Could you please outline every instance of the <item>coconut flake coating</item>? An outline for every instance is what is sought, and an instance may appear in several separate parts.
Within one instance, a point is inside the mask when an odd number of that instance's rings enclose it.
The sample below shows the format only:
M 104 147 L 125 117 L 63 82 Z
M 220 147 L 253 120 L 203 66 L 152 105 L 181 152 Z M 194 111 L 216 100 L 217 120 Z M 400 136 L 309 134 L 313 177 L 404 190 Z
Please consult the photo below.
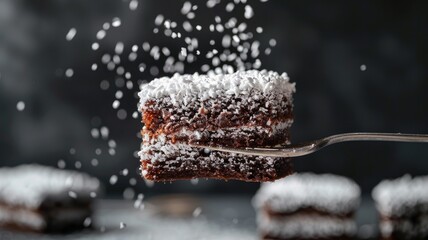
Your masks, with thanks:
M 380 213 L 385 216 L 400 216 L 410 214 L 414 214 L 412 212 L 425 210 L 424 212 L 428 214 L 428 176 L 422 176 L 413 178 L 409 175 L 404 175 L 403 177 L 392 180 L 385 180 L 379 183 L 372 191 L 372 196 Z
M 203 101 L 209 99 L 214 99 L 223 96 L 239 95 L 246 96 L 250 95 L 252 90 L 260 91 L 265 94 L 276 94 L 290 96 L 295 92 L 295 84 L 290 82 L 286 73 L 279 74 L 278 72 L 263 70 L 249 70 L 245 71 L 240 71 L 230 74 L 218 74 L 200 75 L 196 73 L 192 75 L 188 74 L 182 75 L 178 74 L 174 74 L 171 78 L 165 77 L 155 79 L 149 83 L 141 86 L 141 90 L 138 94 L 140 98 L 140 106 L 143 106 L 148 100 L 166 97 L 170 97 L 174 106 L 186 105 L 196 99 Z
M 355 182 L 345 177 L 329 174 L 323 174 L 319 175 L 311 173 L 295 174 L 284 179 L 279 180 L 272 183 L 263 183 L 253 200 L 253 203 L 256 208 L 268 207 L 272 212 L 285 213 L 292 213 L 299 209 L 310 208 L 334 214 L 342 215 L 346 215 L 356 210 L 360 201 L 360 188 Z

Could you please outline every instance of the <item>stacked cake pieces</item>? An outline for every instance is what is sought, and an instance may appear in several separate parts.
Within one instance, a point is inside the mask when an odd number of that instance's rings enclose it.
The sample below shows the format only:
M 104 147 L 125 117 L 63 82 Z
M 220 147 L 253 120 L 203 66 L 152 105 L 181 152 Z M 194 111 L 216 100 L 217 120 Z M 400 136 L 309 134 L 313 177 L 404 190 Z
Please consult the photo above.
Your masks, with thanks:
M 294 84 L 290 83 L 287 75 L 265 70 L 261 71 L 250 70 L 236 72 L 232 74 L 204 75 L 175 75 L 171 78 L 163 77 L 141 86 L 139 109 L 142 113 L 142 121 L 144 125 L 141 133 L 143 140 L 140 153 L 142 175 L 148 180 L 165 181 L 180 179 L 204 178 L 235 179 L 247 181 L 271 181 L 290 174 L 291 168 L 289 160 L 279 158 L 248 156 L 210 151 L 190 146 L 195 145 L 227 146 L 241 148 L 247 147 L 270 146 L 288 143 L 288 129 L 293 122 L 292 109 L 292 93 L 296 91 Z
M 372 191 L 372 195 L 376 203 L 377 208 L 380 215 L 380 231 L 383 239 L 428 239 L 428 176 L 418 177 L 413 178 L 408 175 L 402 177 L 394 180 L 385 180 L 378 184 Z
M 258 226 L 263 239 L 349 239 L 356 233 L 356 225 L 353 219 L 353 215 L 358 207 L 360 199 L 360 189 L 357 184 L 351 180 L 344 177 L 329 174 L 319 175 L 308 173 L 296 174 L 272 183 L 263 183 L 253 200 L 253 203 L 257 211 Z
M 60 232 L 78 229 L 89 225 L 91 221 L 85 220 L 91 216 L 91 206 L 92 198 L 97 194 L 99 187 L 99 181 L 85 174 L 34 165 L 23 165 L 15 168 L 4 168 L 0 169 L 0 226 L 27 231 L 46 232 Z

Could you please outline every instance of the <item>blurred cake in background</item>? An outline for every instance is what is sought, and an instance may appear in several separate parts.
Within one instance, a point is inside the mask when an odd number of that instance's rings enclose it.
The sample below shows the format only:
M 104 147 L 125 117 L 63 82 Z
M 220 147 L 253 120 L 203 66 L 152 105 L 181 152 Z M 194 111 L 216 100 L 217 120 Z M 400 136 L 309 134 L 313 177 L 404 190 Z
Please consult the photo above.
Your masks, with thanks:
M 293 121 L 293 110 L 292 95 L 295 91 L 295 84 L 290 82 L 286 73 L 280 74 L 276 72 L 264 70 L 237 71 L 233 74 L 183 75 L 177 74 L 170 78 L 166 77 L 155 79 L 151 82 L 141 86 L 139 110 L 142 114 L 142 121 L 144 126 L 141 132 L 143 139 L 140 153 L 142 174 L 146 179 L 158 181 L 167 181 L 179 179 L 206 178 L 229 179 L 235 179 L 247 181 L 271 181 L 288 175 L 292 172 L 290 159 L 253 156 L 249 156 L 204 150 L 190 145 L 229 146 L 239 148 L 263 146 L 272 146 L 289 142 L 289 128 Z
M 80 229 L 91 225 L 92 203 L 94 198 L 99 192 L 99 188 L 100 184 L 98 180 L 86 174 L 73 171 L 63 170 L 37 165 L 24 165 L 12 168 L 0 168 L 0 226 L 18 230 L 40 232 L 62 232 Z
M 380 217 L 380 231 L 383 239 L 428 239 L 428 176 L 414 177 L 413 179 L 410 175 L 406 175 L 400 178 L 392 180 L 384 180 L 375 187 L 372 192 L 372 196 L 375 201 Z
M 359 205 L 361 192 L 359 186 L 353 181 L 347 178 L 340 176 L 328 174 L 319 175 L 310 173 L 299 173 L 272 183 L 263 183 L 252 201 L 257 213 L 257 222 L 259 231 L 263 239 L 352 239 L 356 232 L 357 228 L 353 216 Z

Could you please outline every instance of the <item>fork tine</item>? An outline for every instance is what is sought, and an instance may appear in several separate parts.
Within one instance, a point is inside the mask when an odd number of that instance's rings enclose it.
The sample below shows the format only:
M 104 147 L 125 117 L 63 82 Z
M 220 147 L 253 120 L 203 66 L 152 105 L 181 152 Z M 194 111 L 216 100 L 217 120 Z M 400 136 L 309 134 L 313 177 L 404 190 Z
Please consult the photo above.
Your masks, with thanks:
M 247 155 L 252 155 L 270 157 L 290 157 L 294 156 L 293 152 L 294 151 L 290 149 L 286 149 L 264 148 L 245 148 L 239 149 L 241 148 L 220 147 L 201 145 L 191 145 L 192 147 L 205 148 L 210 150 L 217 151 L 233 153 Z

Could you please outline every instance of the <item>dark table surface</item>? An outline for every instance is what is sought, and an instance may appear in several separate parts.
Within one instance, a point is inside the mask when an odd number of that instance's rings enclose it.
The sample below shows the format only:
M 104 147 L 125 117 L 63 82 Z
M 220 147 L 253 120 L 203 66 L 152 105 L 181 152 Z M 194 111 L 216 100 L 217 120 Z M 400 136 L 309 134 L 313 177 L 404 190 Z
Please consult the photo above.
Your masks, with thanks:
M 117 200 L 100 200 L 96 205 L 95 213 L 93 217 L 93 229 L 63 235 L 57 234 L 52 235 L 14 232 L 0 229 L 0 239 L 41 239 L 132 239 L 176 239 L 180 240 L 197 239 L 258 239 L 255 218 L 255 213 L 251 205 L 251 197 L 235 196 L 224 197 L 214 196 L 207 196 L 203 197 L 171 195 L 150 199 L 144 202 L 144 209 L 135 209 L 133 201 Z M 356 220 L 359 226 L 358 239 L 372 239 L 378 234 L 377 225 L 377 215 L 372 202 L 369 198 L 363 198 L 360 208 L 356 215 Z

